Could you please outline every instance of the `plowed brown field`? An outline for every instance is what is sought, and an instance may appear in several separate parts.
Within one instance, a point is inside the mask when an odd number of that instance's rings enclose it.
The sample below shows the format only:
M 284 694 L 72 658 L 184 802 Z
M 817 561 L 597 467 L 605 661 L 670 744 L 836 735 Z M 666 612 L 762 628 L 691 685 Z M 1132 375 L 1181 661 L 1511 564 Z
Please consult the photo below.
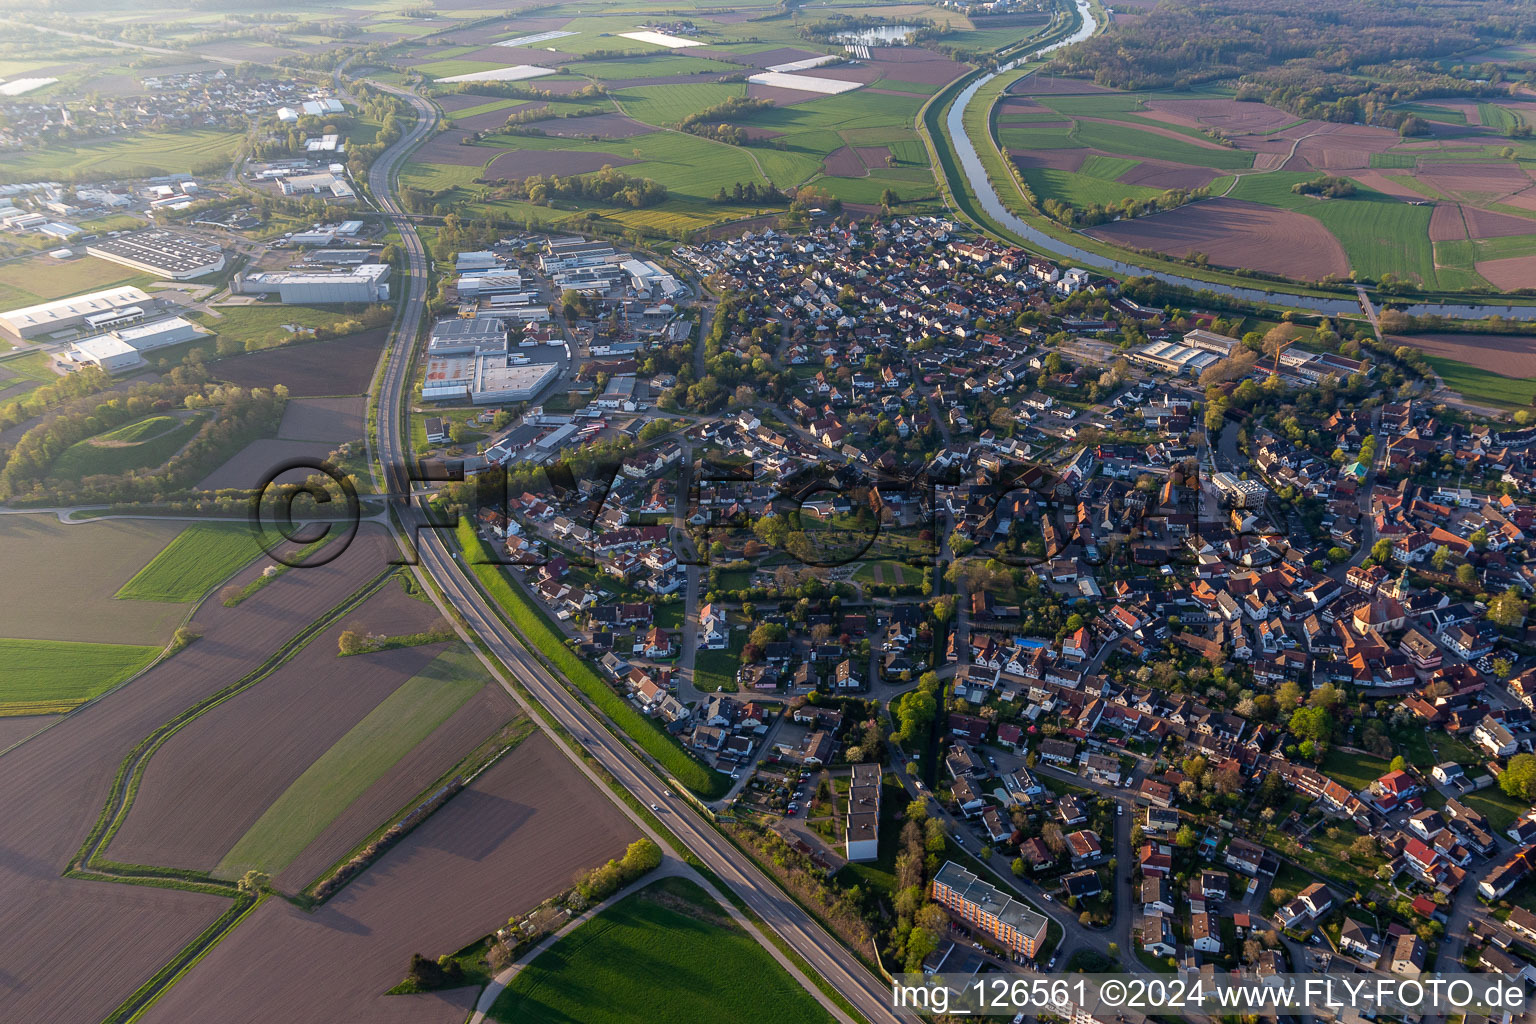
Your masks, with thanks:
M 283 901 L 269 900 L 145 1015 L 146 1024 L 176 1024 L 204 1018 L 213 1010 L 221 1024 L 268 1024 L 273 1020 L 368 1021 L 372 1024 L 461 1024 L 477 990 L 463 989 L 425 996 L 383 996 L 383 992 L 400 980 L 412 952 L 434 955 L 455 950 L 569 884 L 575 873 L 617 854 L 637 834 L 629 821 L 605 795 L 595 790 L 542 733 L 530 737 L 319 910 L 309 915 Z
M 1087 233 L 1117 245 L 1154 250 L 1178 256 L 1205 253 L 1213 265 L 1250 268 L 1302 279 L 1318 279 L 1329 273 L 1347 274 L 1348 262 L 1341 245 L 1319 222 L 1304 215 L 1238 200 L 1216 199 L 1193 204 L 1169 212 L 1093 228 Z
M 191 704 L 249 671 L 326 609 L 332 607 L 384 564 L 393 547 L 379 530 L 366 526 L 348 551 L 328 566 L 289 572 L 233 609 L 209 601 L 196 614 L 192 627 L 204 636 L 168 661 L 0 757 L 0 819 L 6 823 L 0 850 L 0 996 L 6 1020 L 89 1022 L 100 1020 L 230 904 L 220 897 L 59 877 L 99 813 L 121 760 L 140 739 Z M 236 577 L 241 583 L 255 577 L 255 565 Z

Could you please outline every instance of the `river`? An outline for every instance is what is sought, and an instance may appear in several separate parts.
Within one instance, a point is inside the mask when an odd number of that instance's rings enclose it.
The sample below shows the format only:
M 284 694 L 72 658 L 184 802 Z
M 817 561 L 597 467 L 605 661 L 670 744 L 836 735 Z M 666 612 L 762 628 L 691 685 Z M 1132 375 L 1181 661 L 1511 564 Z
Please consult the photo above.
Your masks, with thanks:
M 1230 286 L 1172 274 L 1105 257 L 1047 235 L 1022 220 L 1004 205 L 964 128 L 965 112 L 979 90 L 994 78 L 1018 65 L 1015 61 L 976 79 L 955 98 L 944 123 L 966 179 L 988 217 L 1046 253 L 1070 260 L 1082 266 L 1127 277 L 1150 276 L 1172 285 L 1212 292 L 1255 303 L 1282 304 L 1332 315 L 1362 311 L 1354 299 L 1328 298 L 1294 293 L 1279 289 Z M 1536 306 L 1420 303 L 1402 308 L 1412 314 L 1434 314 L 1462 318 L 1478 318 L 1497 314 L 1516 319 L 1536 319 Z M 1083 24 L 1068 38 L 1034 52 L 1035 58 L 1091 37 L 1099 27 L 1087 0 L 1075 0 Z

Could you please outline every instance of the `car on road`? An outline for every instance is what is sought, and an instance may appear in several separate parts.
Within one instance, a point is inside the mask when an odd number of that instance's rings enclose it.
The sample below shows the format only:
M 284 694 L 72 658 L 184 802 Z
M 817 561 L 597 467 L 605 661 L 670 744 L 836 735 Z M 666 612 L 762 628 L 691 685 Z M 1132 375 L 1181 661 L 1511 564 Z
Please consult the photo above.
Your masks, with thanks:
M 958 832 L 952 832 L 951 836 L 956 843 L 962 846 L 966 845 L 966 841 L 963 835 Z
M 730 777 L 734 780 L 740 778 L 740 772 L 741 771 L 737 770 L 732 772 Z
M 1054 901 L 1054 898 L 1052 894 L 1048 892 L 1043 893 L 1043 898 L 1047 901 Z
M 1123 816 L 1124 812 L 1124 804 L 1117 804 L 1117 816 Z
M 1057 960 L 1057 956 L 1053 955 L 1050 959 L 1047 965 L 1047 970 L 1051 970 L 1056 966 Z
M 650 806 L 651 810 L 655 812 L 660 812 L 661 809 L 658 804 L 652 803 Z

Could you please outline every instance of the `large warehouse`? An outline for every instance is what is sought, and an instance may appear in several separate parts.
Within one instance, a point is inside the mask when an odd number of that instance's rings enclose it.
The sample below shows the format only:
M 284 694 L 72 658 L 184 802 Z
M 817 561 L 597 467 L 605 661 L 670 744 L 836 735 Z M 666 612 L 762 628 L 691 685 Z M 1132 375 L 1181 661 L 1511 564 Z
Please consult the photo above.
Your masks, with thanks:
M 26 339 L 88 326 L 88 320 L 105 326 L 107 321 L 120 321 L 144 316 L 143 304 L 154 303 L 149 295 L 138 287 L 125 286 L 64 298 L 0 313 L 0 328 L 15 338 Z
M 140 231 L 90 243 L 86 247 L 87 254 L 132 268 L 142 270 L 170 280 L 191 280 L 223 269 L 226 261 L 222 250 L 168 231 Z
M 385 281 L 391 269 L 389 264 L 374 263 L 354 267 L 342 272 L 330 273 L 278 271 L 249 273 L 235 276 L 232 290 L 240 294 L 268 295 L 277 294 L 281 302 L 288 304 L 370 303 L 388 300 L 390 288 Z
M 476 406 L 531 401 L 559 374 L 559 363 L 531 363 L 524 357 L 509 356 L 505 353 L 463 353 L 447 355 L 430 355 L 427 360 L 421 397 L 423 401 L 470 401 Z
M 142 353 L 158 348 L 195 339 L 203 333 L 196 325 L 184 318 L 179 316 L 112 330 L 108 333 L 74 343 L 65 358 L 78 364 L 99 366 L 112 374 L 135 368 L 145 363 Z

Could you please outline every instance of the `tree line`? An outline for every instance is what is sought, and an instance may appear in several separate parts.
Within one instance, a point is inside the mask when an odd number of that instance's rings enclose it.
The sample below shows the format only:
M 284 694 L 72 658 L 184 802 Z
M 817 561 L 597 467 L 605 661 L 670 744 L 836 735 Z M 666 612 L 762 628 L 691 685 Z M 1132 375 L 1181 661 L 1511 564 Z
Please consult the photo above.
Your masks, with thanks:
M 737 96 L 689 115 L 680 122 L 680 127 L 686 132 L 732 145 L 741 146 L 751 141 L 748 132 L 740 126 L 728 123 L 732 120 L 743 118 L 775 106 L 770 100 Z
M 592 174 L 554 175 L 532 175 L 519 181 L 497 180 L 496 197 L 524 200 L 540 206 L 556 199 L 585 200 L 638 208 L 650 207 L 666 201 L 668 194 L 666 187 L 653 179 L 629 176 L 607 164 L 602 169 Z

